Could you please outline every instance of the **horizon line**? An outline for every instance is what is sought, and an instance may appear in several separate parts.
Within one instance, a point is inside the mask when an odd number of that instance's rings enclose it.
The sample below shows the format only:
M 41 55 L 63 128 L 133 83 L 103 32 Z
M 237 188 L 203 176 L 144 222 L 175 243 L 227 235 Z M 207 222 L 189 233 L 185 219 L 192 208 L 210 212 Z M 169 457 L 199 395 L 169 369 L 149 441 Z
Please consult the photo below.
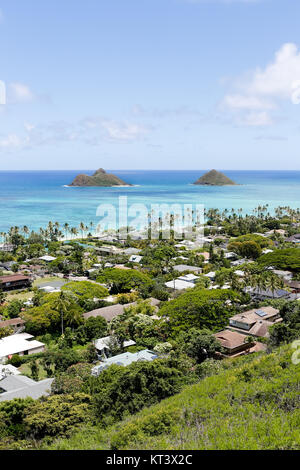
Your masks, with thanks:
M 16 172 L 51 171 L 55 172 L 64 171 L 95 171 L 95 168 L 83 169 L 84 168 L 75 169 L 71 168 L 59 169 L 40 169 L 34 168 L 36 169 L 0 169 L 0 172 Z M 186 172 L 187 171 L 211 171 L 212 168 L 204 169 L 195 168 L 189 169 L 161 169 L 157 168 L 153 169 L 146 169 L 136 168 L 128 169 L 122 168 L 124 169 L 108 169 L 104 171 L 112 171 L 116 172 L 117 171 L 170 171 L 177 172 L 182 171 Z M 272 172 L 279 171 L 284 171 L 288 172 L 295 171 L 300 171 L 300 167 L 299 169 L 257 169 L 259 168 L 253 169 L 220 169 L 214 168 L 218 171 L 264 171 L 264 172 L 268 171 Z

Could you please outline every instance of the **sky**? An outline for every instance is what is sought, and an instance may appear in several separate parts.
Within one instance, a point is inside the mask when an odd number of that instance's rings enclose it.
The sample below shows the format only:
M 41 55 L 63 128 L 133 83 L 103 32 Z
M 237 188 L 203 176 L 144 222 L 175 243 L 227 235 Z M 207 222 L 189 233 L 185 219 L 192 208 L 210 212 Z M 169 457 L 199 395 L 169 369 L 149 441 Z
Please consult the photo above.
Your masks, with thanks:
M 108 169 L 217 169 L 300 170 L 300 2 L 293 0 L 42 0 L 0 0 L 0 170 L 93 169 L 101 167 Z

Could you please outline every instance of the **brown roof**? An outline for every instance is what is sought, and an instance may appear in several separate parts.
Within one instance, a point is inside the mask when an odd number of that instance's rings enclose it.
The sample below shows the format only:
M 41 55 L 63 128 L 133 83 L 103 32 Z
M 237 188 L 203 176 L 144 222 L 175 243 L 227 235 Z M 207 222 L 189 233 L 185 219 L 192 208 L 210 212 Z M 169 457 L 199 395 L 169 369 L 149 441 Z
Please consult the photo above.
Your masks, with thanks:
M 248 352 L 252 353 L 256 352 L 265 351 L 267 349 L 267 345 L 259 342 L 256 342 L 254 346 L 250 348 L 250 351 Z
M 0 283 L 13 282 L 15 282 L 24 280 L 30 280 L 30 278 L 21 274 L 16 274 L 12 275 L 4 276 L 0 277 Z
M 238 321 L 238 322 L 242 323 L 253 324 L 263 319 L 263 320 L 267 320 L 276 316 L 279 314 L 279 310 L 274 308 L 270 306 L 265 306 L 267 307 L 261 307 L 244 312 L 237 314 L 230 318 L 230 320 Z M 262 311 L 266 314 L 263 317 L 259 315 L 255 312 Z
M 245 344 L 245 340 L 247 337 L 247 335 L 242 334 L 232 331 L 228 330 L 224 330 L 214 335 L 220 342 L 223 347 L 227 349 L 234 349 L 241 346 Z
M 87 319 L 91 317 L 95 317 L 102 316 L 105 320 L 109 322 L 110 321 L 117 316 L 123 314 L 125 309 L 131 306 L 137 305 L 137 301 L 132 303 L 126 304 L 117 304 L 93 310 L 93 311 L 88 312 L 83 315 L 85 319 Z M 150 299 L 149 299 L 152 306 L 156 306 L 159 305 L 160 301 L 156 299 L 152 298 Z
M 294 289 L 300 289 L 300 281 L 292 281 L 288 282 L 288 280 L 285 284 Z
M 3 321 L 0 321 L 0 328 L 4 328 L 5 327 L 17 325 L 21 324 L 21 325 L 25 324 L 25 321 L 23 319 L 19 318 L 16 318 L 7 320 Z

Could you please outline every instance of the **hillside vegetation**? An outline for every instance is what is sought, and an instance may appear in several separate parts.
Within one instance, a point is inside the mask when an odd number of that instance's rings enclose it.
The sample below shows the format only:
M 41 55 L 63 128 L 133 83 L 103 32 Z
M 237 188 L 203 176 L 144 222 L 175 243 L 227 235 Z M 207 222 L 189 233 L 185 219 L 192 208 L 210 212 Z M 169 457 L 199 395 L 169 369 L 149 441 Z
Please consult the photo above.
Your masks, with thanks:
M 94 427 L 85 427 L 68 439 L 57 440 L 49 449 L 149 449 L 160 450 L 185 449 L 189 450 L 196 449 L 300 449 L 300 366 L 292 363 L 291 358 L 293 350 L 289 344 L 275 350 L 271 354 L 264 353 L 221 362 L 216 371 L 215 365 L 212 372 L 208 361 L 206 371 L 207 377 L 197 384 L 185 387 L 182 392 L 140 412 L 108 428 Z
M 114 186 L 119 186 L 130 185 L 125 182 L 115 175 L 113 174 L 108 174 L 102 169 L 99 169 L 91 176 L 84 174 L 78 174 L 71 184 L 71 186 L 101 186 L 105 187 Z
M 235 185 L 236 183 L 229 178 L 223 173 L 215 170 L 210 170 L 212 171 L 207 172 L 194 183 L 196 185 L 209 185 L 216 186 L 231 185 Z

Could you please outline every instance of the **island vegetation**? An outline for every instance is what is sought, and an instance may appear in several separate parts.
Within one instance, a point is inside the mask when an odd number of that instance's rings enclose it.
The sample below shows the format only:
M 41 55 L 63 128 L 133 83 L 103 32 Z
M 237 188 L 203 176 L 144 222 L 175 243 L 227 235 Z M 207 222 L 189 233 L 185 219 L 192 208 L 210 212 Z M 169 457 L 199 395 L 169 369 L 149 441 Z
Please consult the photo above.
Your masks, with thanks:
M 105 169 L 100 168 L 92 175 L 81 174 L 77 175 L 70 185 L 70 186 L 91 187 L 102 187 L 123 186 L 130 186 L 132 185 L 127 183 L 115 175 L 114 174 L 106 173 Z
M 219 186 L 232 185 L 236 185 L 236 183 L 229 178 L 223 173 L 215 170 L 213 169 L 202 176 L 195 182 L 192 184 L 196 185 L 200 185 Z

